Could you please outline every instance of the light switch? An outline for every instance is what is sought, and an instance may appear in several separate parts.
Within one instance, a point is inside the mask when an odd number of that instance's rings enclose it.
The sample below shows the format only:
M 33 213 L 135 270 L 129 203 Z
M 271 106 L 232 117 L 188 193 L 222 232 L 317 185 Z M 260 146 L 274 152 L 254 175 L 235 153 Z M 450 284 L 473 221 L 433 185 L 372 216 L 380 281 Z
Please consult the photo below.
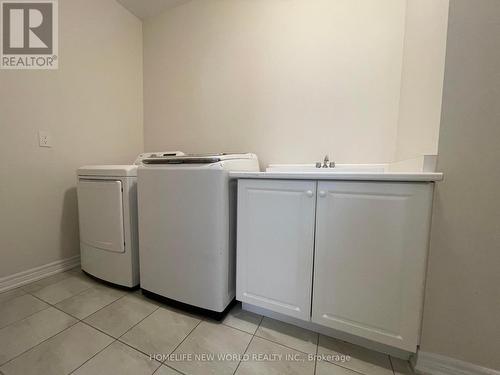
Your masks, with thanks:
M 42 147 L 52 147 L 52 137 L 50 133 L 46 131 L 40 131 L 38 132 L 39 136 L 39 146 Z

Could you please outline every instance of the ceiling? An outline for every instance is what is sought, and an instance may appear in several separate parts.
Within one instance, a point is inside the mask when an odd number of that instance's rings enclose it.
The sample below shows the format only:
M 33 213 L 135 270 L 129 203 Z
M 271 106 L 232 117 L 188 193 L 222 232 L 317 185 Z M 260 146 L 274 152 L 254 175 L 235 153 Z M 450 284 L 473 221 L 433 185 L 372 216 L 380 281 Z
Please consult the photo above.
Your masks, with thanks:
M 147 18 L 161 13 L 167 9 L 189 1 L 191 0 L 115 0 L 119 3 L 126 8 L 135 15 L 141 19 L 145 19 Z

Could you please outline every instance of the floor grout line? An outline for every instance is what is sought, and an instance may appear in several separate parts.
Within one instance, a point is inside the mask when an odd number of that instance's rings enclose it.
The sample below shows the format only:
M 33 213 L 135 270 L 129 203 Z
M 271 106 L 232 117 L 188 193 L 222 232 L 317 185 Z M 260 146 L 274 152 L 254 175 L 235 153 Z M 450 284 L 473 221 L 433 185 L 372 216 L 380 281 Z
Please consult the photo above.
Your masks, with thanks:
M 258 328 L 260 328 L 265 316 L 263 316 L 259 325 L 256 331 L 255 336 L 261 339 L 267 340 L 268 341 L 282 346 L 295 351 L 308 355 L 312 354 L 311 353 L 302 351 L 302 350 L 294 348 L 279 342 L 270 339 L 265 337 L 260 336 L 257 334 Z M 319 338 L 320 334 L 317 332 L 313 331 L 300 327 L 298 327 L 315 334 L 317 339 L 316 342 L 316 352 L 317 354 L 319 343 Z M 268 318 L 274 320 L 276 320 L 272 318 Z M 287 323 L 285 324 L 289 324 L 291 323 Z
M 93 288 L 95 286 L 89 286 L 89 287 L 84 289 L 77 293 L 61 300 L 54 303 L 50 302 L 49 302 L 38 296 L 33 293 L 35 293 L 39 291 L 40 290 L 33 292 L 25 292 L 28 294 L 39 299 L 44 302 L 53 306 L 69 299 L 77 296 Z
M 72 314 L 61 309 L 60 310 L 73 317 L 81 321 L 85 321 L 84 320 L 100 311 L 114 303 L 126 296 L 126 294 L 123 295 L 112 301 L 103 306 L 94 312 L 91 313 L 87 315 L 83 318 L 80 318 L 73 315 Z
M 369 374 L 360 372 L 360 371 L 344 366 L 338 363 L 334 363 L 330 361 L 326 360 L 323 361 L 331 365 L 340 367 L 344 369 L 350 370 L 350 371 L 360 375 L 371 375 Z
M 172 350 L 171 351 L 169 354 L 170 355 L 176 351 L 179 347 L 192 333 L 204 320 L 200 319 L 200 320 L 190 331 L 178 345 Z M 167 364 L 166 363 L 167 360 L 166 359 L 160 363 L 163 365 L 178 372 L 183 375 L 187 375 L 187 374 Z
M 33 291 L 29 291 L 25 289 L 24 288 L 32 284 L 34 284 L 41 281 L 53 276 L 66 273 L 66 274 L 70 273 L 70 269 L 65 271 L 59 272 L 46 277 L 43 277 L 37 280 L 23 285 L 18 288 L 20 288 L 27 293 L 35 292 L 40 290 L 44 288 L 64 280 L 74 275 L 68 275 L 68 276 L 43 286 L 38 289 Z
M 73 295 L 63 299 L 52 305 L 56 306 L 55 305 L 63 302 L 75 297 L 79 296 L 88 291 L 91 289 L 101 287 L 99 284 L 95 284 L 97 285 L 93 285 Z M 30 292 L 25 292 L 34 296 L 36 296 Z M 41 299 L 45 302 L 50 304 L 52 304 L 48 302 L 40 298 Z
M 28 352 L 37 347 L 56 336 L 73 327 L 79 323 L 82 323 L 98 331 L 103 334 L 104 334 L 113 339 L 112 343 L 118 339 L 109 334 L 89 324 L 83 320 L 73 316 L 62 310 L 54 305 L 44 301 L 40 298 L 34 295 L 31 296 L 38 299 L 48 304 L 47 308 L 42 310 L 45 310 L 51 307 L 64 313 L 75 319 L 75 322 L 69 326 L 49 337 L 45 339 L 39 343 L 33 346 L 0 365 L 2 366 L 10 362 Z M 93 314 L 101 310 L 122 298 L 128 294 L 125 294 L 119 298 L 111 303 L 101 308 L 95 312 Z M 106 347 L 99 351 L 96 355 L 106 348 Z M 31 295 L 28 291 L 27 293 Z
M 259 323 L 255 332 L 257 332 L 258 328 L 260 328 L 264 319 L 264 315 L 261 315 L 261 319 L 260 319 Z
M 71 298 L 79 296 L 79 295 L 84 293 L 88 291 L 94 287 L 92 286 L 68 297 L 56 302 L 56 303 L 53 304 L 44 300 L 43 298 L 40 298 L 41 300 L 46 302 L 47 303 L 51 304 L 53 306 L 57 305 L 57 304 L 68 300 Z M 35 295 L 33 294 L 29 293 L 33 296 Z
M 92 315 L 104 309 L 114 303 L 126 296 L 126 294 L 123 295 L 112 301 L 103 306 L 94 312 L 85 316 L 85 317 L 81 319 L 77 317 L 74 318 L 76 318 L 82 321 L 83 321 Z M 69 312 L 66 312 L 66 314 L 68 314 L 72 316 Z M 63 309 L 62 311 L 64 311 Z
M 100 308 L 91 314 L 82 319 L 78 318 L 79 317 L 74 316 L 55 305 L 57 304 L 51 304 L 36 296 L 37 295 L 31 295 L 34 297 L 48 304 L 52 307 L 76 319 L 81 322 L 84 322 L 84 319 L 86 319 L 90 316 L 96 313 L 110 305 L 115 302 L 116 302 L 127 295 L 126 294 L 121 296 L 112 302 Z
M 250 339 L 243 353 L 243 357 L 246 354 L 250 345 L 254 339 L 255 337 L 255 332 Z M 236 373 L 242 362 L 242 360 L 240 359 L 234 371 L 233 370 L 233 375 L 236 374 Z
M 255 333 L 262 322 L 263 316 L 259 314 L 255 314 L 260 316 L 259 322 L 253 334 L 235 327 L 230 326 L 226 324 L 221 321 L 215 321 L 212 319 L 205 317 L 197 317 L 200 321 L 173 350 L 169 354 L 169 355 L 175 352 L 178 348 L 192 333 L 202 322 L 213 323 L 222 325 L 228 328 L 234 329 L 238 331 L 252 336 L 245 350 L 244 354 L 248 348 L 255 335 Z M 166 366 L 182 374 L 184 374 L 183 372 L 173 367 L 168 365 L 165 359 L 162 363 L 162 365 Z M 241 361 L 241 359 L 236 368 L 238 368 Z
M 69 373 L 70 374 L 72 374 L 87 363 L 92 359 L 103 351 L 110 346 L 115 342 L 118 341 L 115 339 L 103 348 L 97 352 L 81 364 Z
M 156 305 L 155 304 L 156 308 L 152 312 L 148 314 L 143 318 L 135 324 L 130 327 L 130 328 L 117 338 L 97 328 L 82 320 L 81 322 L 105 334 L 114 339 L 111 343 L 86 361 L 80 367 L 97 355 L 99 354 L 112 344 L 118 342 L 125 345 L 133 350 L 145 355 L 146 357 L 150 355 L 140 350 L 121 340 L 120 339 L 131 330 L 154 313 L 155 312 L 160 309 L 160 306 Z M 159 361 L 152 359 L 159 364 L 153 373 L 156 373 L 163 363 Z M 119 298 L 120 299 L 128 295 L 131 295 L 131 293 L 126 293 Z M 117 301 L 118 299 L 111 303 L 104 307 L 99 310 L 101 310 L 104 308 Z M 96 312 L 87 316 L 88 317 L 96 313 Z M 72 373 L 77 370 L 76 368 Z
M 148 314 L 143 318 L 133 325 L 123 333 L 123 334 L 116 338 L 113 336 L 95 327 L 86 322 L 82 322 L 93 328 L 98 330 L 106 334 L 114 339 L 113 343 L 118 342 L 124 345 L 125 345 L 133 350 L 138 352 L 146 356 L 150 355 L 140 350 L 121 340 L 120 339 L 135 327 L 150 316 L 160 308 L 160 306 L 156 306 L 156 307 L 153 311 Z M 159 364 L 158 365 L 158 366 L 153 373 L 154 373 L 161 367 L 162 363 L 162 362 L 152 359 Z M 100 353 L 107 348 L 104 348 L 104 349 L 97 353 L 96 354 L 96 355 Z M 125 295 L 129 295 L 130 294 L 126 293 L 121 298 L 127 296 Z
M 14 321 L 1 329 L 5 328 L 15 323 L 23 320 L 39 312 L 52 307 L 75 319 L 74 323 L 37 344 L 32 346 L 23 352 L 0 365 L 2 366 L 12 361 L 26 353 L 41 345 L 47 341 L 73 327 L 79 323 L 82 323 L 95 330 L 111 338 L 112 340 L 109 345 L 106 346 L 100 350 L 72 371 L 72 373 L 103 351 L 116 341 L 118 341 L 143 354 L 148 355 L 142 352 L 118 339 L 120 338 L 160 308 L 160 306 L 155 304 L 156 308 L 142 319 L 131 327 L 117 338 L 86 322 L 83 320 L 123 298 L 129 295 L 133 295 L 133 292 L 128 293 L 126 292 L 120 297 L 85 317 L 86 318 L 81 319 L 70 314 L 56 306 L 56 304 L 61 302 L 64 300 L 59 301 L 55 304 L 48 302 L 33 294 L 44 288 L 45 286 L 33 292 L 22 289 L 22 291 L 26 293 L 20 296 L 29 295 L 47 304 L 47 307 L 15 322 Z M 100 286 L 96 284 L 72 296 L 65 299 L 65 300 L 79 295 L 95 286 Z M 160 368 L 163 363 L 158 361 L 159 365 L 155 371 L 156 372 Z M 52 285 L 65 279 L 64 278 L 48 285 L 47 286 Z M 73 275 L 74 277 L 78 277 L 77 275 Z
M 148 317 L 156 311 L 159 307 L 155 308 L 152 312 L 148 314 L 138 322 L 132 326 L 126 331 L 122 334 L 120 336 L 116 337 L 105 331 L 100 328 L 96 327 L 89 323 L 84 320 L 80 320 L 80 322 L 104 334 L 116 340 L 118 340 L 124 335 L 131 329 Z M 94 313 L 89 315 L 85 318 L 83 319 L 86 319 L 91 316 L 103 309 L 109 306 L 113 303 L 126 296 L 126 294 L 118 299 L 104 307 Z M 122 342 L 121 339 L 120 342 Z
M 141 353 L 146 355 L 146 354 L 129 345 L 128 345 L 120 340 L 119 339 L 138 324 L 148 317 L 160 308 L 160 306 L 155 305 L 156 307 L 152 312 L 147 315 L 142 319 L 131 327 L 121 335 L 117 338 L 106 332 L 98 328 L 93 326 L 84 320 L 121 299 L 132 294 L 127 292 L 115 300 L 97 310 L 91 314 L 82 319 L 81 319 L 70 314 L 59 308 L 58 307 L 47 302 L 50 306 L 68 315 L 77 320 L 74 324 L 68 327 L 54 335 L 43 341 L 46 341 L 70 328 L 79 323 L 84 324 L 91 328 L 96 330 L 101 333 L 113 339 L 111 343 L 100 350 L 74 370 L 70 373 L 72 373 L 82 366 L 97 355 L 99 354 L 115 342 L 119 342 L 125 344 L 131 348 Z M 38 344 L 23 352 L 23 354 L 37 346 L 44 342 Z M 43 301 L 42 299 L 38 297 L 33 295 L 33 297 Z M 158 361 L 155 361 L 159 363 L 159 367 L 155 371 L 160 367 L 162 363 Z M 75 297 L 73 296 L 68 298 Z M 84 291 L 80 292 L 83 293 Z
M 27 349 L 23 352 L 19 354 L 5 362 L 0 365 L 1 366 L 3 366 L 16 359 L 23 355 L 42 344 L 47 341 L 60 334 L 79 323 L 79 321 L 75 321 L 74 323 L 60 331 L 49 337 L 45 339 L 39 343 Z
M 53 308 L 67 315 L 76 320 L 75 324 L 73 324 L 70 326 L 62 330 L 56 334 L 52 336 L 51 337 L 51 338 L 68 329 L 79 323 L 82 323 L 101 332 L 114 339 L 116 339 L 116 338 L 99 329 L 95 327 L 94 327 L 83 320 L 68 313 L 56 306 L 52 304 L 45 302 L 50 305 L 46 308 L 54 307 Z M 107 305 L 103 307 L 91 314 L 84 318 L 85 319 L 89 316 L 94 314 L 110 305 L 111 304 L 117 301 L 125 296 L 126 295 L 124 295 Z M 34 295 L 32 296 L 44 302 L 42 299 Z M 38 346 L 39 344 L 36 345 L 31 348 Z M 28 349 L 29 350 L 32 348 Z
M 323 361 L 323 362 L 346 369 L 361 375 L 370 375 L 357 370 L 358 369 L 353 369 L 346 366 L 342 364 L 344 362 L 333 362 L 326 359 L 321 361 Z M 365 349 L 375 353 L 384 354 L 388 356 L 390 361 L 391 356 L 387 354 L 374 351 L 370 349 Z M 351 343 L 348 342 L 340 339 L 334 338 L 336 340 L 344 343 L 351 344 Z M 342 353 L 338 353 L 341 354 L 348 355 L 352 357 L 350 354 Z M 320 334 L 318 335 L 320 336 L 331 337 Z M 391 368 L 394 374 L 394 372 L 392 369 L 392 362 L 390 362 Z M 318 351 L 319 349 L 319 338 L 318 340 Z M 367 361 L 362 361 L 365 362 Z
M 117 337 L 116 337 L 92 325 L 84 320 L 124 298 L 128 296 L 135 298 L 142 299 L 134 294 L 134 292 L 126 291 L 121 296 L 101 307 L 97 310 L 81 319 L 63 310 L 55 305 L 72 298 L 76 297 L 94 288 L 100 287 L 114 289 L 111 286 L 95 284 L 73 295 L 55 303 L 51 303 L 46 301 L 34 294 L 44 288 L 55 284 L 64 280 L 69 277 L 81 278 L 77 274 L 71 273 L 65 278 L 58 280 L 39 289 L 34 291 L 28 291 L 22 288 L 24 287 L 14 288 L 26 293 L 14 298 L 21 297 L 25 295 L 29 295 L 46 304 L 46 307 L 1 328 L 0 331 L 12 325 L 28 318 L 51 307 L 75 319 L 74 323 L 36 344 L 0 365 L 3 366 L 68 330 L 80 322 L 93 329 L 111 338 L 112 341 L 81 364 L 70 373 L 73 373 L 105 350 L 111 345 L 118 342 L 143 355 L 151 357 L 151 353 L 146 353 L 122 340 L 125 335 L 161 308 L 168 308 L 162 305 L 147 301 L 157 307 Z M 215 322 L 229 328 L 251 335 L 251 337 L 242 355 L 247 353 L 251 344 L 256 337 L 280 346 L 303 354 L 310 355 L 311 353 L 305 352 L 273 340 L 258 335 L 258 333 L 266 316 L 260 315 L 260 319 L 253 334 L 238 328 L 226 324 L 222 321 Z M 193 318 L 200 320 L 175 347 L 167 354 L 172 355 L 193 333 L 202 322 L 215 323 L 206 317 L 193 315 Z M 152 372 L 155 373 L 163 366 L 184 374 L 183 372 L 166 363 L 168 359 L 161 361 L 150 358 L 160 365 Z M 316 375 L 318 359 L 320 335 L 316 332 L 316 344 L 314 368 L 314 373 Z M 350 370 L 358 374 L 362 373 L 337 363 L 326 360 L 329 364 Z M 393 374 L 395 374 L 394 366 L 392 358 L 388 354 L 389 364 Z M 242 363 L 242 358 L 241 358 L 232 374 L 235 375 Z M 182 309 L 179 313 L 185 313 Z M 11 299 L 3 302 L 11 301 Z
M 226 324 L 222 322 L 219 323 L 219 324 L 229 328 L 231 328 L 239 331 L 250 335 L 254 335 L 256 333 L 252 333 L 230 325 Z
M 174 349 L 169 353 L 169 355 L 174 353 L 180 346 L 193 332 L 204 320 L 200 320 L 190 331 L 178 345 L 176 345 Z M 163 363 L 161 364 L 165 364 L 166 360 L 165 360 L 161 362 Z M 177 368 L 176 371 L 178 371 Z M 168 367 L 170 367 L 169 365 Z
M 164 366 L 182 375 L 191 375 L 189 374 L 188 374 L 169 365 L 164 363 L 163 363 L 159 366 Z
M 160 362 L 160 366 L 154 371 L 152 375 L 156 374 L 161 368 L 163 366 L 164 366 L 182 375 L 186 375 L 185 373 L 181 372 L 180 371 L 168 366 L 161 363 Z
M 392 357 L 389 355 L 388 354 L 389 360 L 393 374 L 394 375 L 395 375 L 395 371 L 394 366 L 392 361 Z
M 254 339 L 259 328 L 263 320 L 264 316 L 262 315 L 260 315 L 260 319 L 254 332 L 249 342 L 246 347 L 245 351 L 243 352 L 243 356 L 246 354 L 250 345 Z M 235 375 L 237 371 L 241 364 L 242 361 L 241 358 L 233 373 L 233 375 Z
M 312 354 L 309 352 L 305 352 L 301 350 L 294 348 L 279 342 L 272 340 L 268 338 L 263 337 L 256 334 L 254 335 L 259 338 L 273 343 L 294 351 L 296 351 L 302 354 L 308 355 Z
M 47 306 L 24 317 L 20 319 L 14 321 L 2 327 L 0 327 L 0 331 L 12 325 L 20 322 L 23 320 L 33 316 L 34 315 L 42 311 L 46 310 L 51 307 L 53 306 L 49 304 L 47 304 Z M 44 302 L 43 300 L 42 302 Z
M 27 294 L 27 292 L 25 291 L 20 287 L 12 289 L 6 291 L 0 292 L 0 296 L 1 298 L 2 294 L 5 294 L 18 290 L 23 293 L 18 295 L 12 296 L 11 297 L 6 299 L 1 302 L 2 305 L 12 300 Z
M 155 304 L 156 308 L 135 324 L 133 325 L 128 329 L 121 335 L 118 337 L 116 338 L 119 339 L 131 330 L 154 313 L 160 308 L 160 306 L 156 306 Z
M 126 342 L 120 339 L 117 339 L 115 340 L 122 344 L 148 357 L 150 357 L 150 359 L 162 364 L 162 362 L 155 359 L 150 356 L 151 353 L 147 353 L 142 350 L 135 347 L 133 345 Z
M 117 340 L 119 339 L 115 337 L 101 329 L 97 327 L 93 326 L 87 322 L 83 320 L 80 320 L 79 322 L 95 330 L 96 330 L 101 333 L 106 335 L 115 340 Z
M 316 375 L 317 363 L 318 354 L 319 346 L 319 335 L 318 333 L 316 348 L 315 356 L 314 371 L 314 375 Z

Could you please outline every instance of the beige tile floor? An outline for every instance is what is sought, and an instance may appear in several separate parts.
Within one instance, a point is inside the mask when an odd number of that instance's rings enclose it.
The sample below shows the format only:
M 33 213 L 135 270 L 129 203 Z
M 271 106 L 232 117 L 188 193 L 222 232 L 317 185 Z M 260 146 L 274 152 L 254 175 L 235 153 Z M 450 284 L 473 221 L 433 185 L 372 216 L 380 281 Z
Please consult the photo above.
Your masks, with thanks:
M 221 323 L 175 309 L 144 297 L 137 291 L 130 292 L 108 286 L 90 278 L 78 270 L 70 270 L 0 294 L 0 373 L 4 375 L 17 374 L 125 374 L 188 375 L 223 374 L 359 375 L 407 375 L 412 373 L 407 362 L 245 311 L 237 304 Z M 339 361 L 340 355 L 350 355 L 350 360 Z

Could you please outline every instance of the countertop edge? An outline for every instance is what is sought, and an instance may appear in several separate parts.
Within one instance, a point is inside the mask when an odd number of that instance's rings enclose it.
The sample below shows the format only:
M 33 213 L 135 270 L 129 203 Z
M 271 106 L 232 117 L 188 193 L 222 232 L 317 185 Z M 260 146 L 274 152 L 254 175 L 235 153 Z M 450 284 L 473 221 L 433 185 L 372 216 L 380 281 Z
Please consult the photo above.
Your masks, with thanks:
M 443 173 L 408 172 L 380 172 L 376 173 L 370 172 L 339 172 L 324 174 L 326 173 L 302 172 L 229 172 L 230 178 L 239 179 L 289 179 L 312 180 L 349 180 L 372 181 L 388 181 L 419 182 L 430 182 L 441 181 L 443 178 Z

